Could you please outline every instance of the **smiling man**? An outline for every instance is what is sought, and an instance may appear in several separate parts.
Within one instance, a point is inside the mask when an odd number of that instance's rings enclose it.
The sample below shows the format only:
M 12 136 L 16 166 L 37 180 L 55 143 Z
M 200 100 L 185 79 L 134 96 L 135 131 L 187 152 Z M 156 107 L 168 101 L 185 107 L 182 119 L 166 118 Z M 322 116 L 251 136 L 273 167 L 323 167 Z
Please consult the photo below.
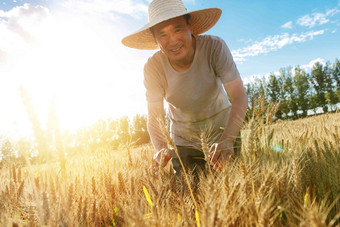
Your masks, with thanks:
M 195 172 L 198 168 L 205 169 L 207 157 L 205 157 L 201 147 L 201 137 L 205 138 L 210 147 L 209 164 L 217 171 L 221 170 L 234 154 L 233 145 L 243 123 L 248 104 L 242 81 L 229 49 L 224 41 L 217 36 L 201 35 L 215 25 L 221 16 L 221 10 L 217 8 L 212 8 L 188 12 L 181 0 L 153 0 L 149 6 L 149 23 L 135 33 L 124 38 L 121 42 L 126 46 L 139 49 L 161 49 L 149 59 L 144 68 L 144 84 L 146 88 L 146 95 L 148 106 L 148 130 L 153 144 L 156 150 L 154 158 L 155 168 L 166 166 L 170 158 L 177 176 L 181 173 L 180 157 L 185 167 Z M 172 147 L 168 147 L 159 125 L 159 119 L 164 122 L 164 110 L 163 103 L 165 99 L 169 106 L 169 115 L 171 123 L 170 134 L 177 148 L 180 158 L 175 154 Z M 162 153 L 164 158 L 161 164 Z

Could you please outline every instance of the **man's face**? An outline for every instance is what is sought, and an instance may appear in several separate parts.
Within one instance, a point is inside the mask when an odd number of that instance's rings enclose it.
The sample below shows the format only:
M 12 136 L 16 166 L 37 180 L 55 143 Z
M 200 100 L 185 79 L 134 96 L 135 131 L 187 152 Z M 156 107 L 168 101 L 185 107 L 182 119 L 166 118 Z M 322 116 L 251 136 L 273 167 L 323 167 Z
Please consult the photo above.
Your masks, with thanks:
M 155 39 L 163 53 L 166 54 L 169 59 L 171 63 L 179 63 L 182 61 L 186 62 L 187 60 L 191 61 L 193 57 L 193 50 L 191 30 L 190 25 L 190 21 L 188 24 L 183 15 L 163 22 L 154 26 L 153 31 Z

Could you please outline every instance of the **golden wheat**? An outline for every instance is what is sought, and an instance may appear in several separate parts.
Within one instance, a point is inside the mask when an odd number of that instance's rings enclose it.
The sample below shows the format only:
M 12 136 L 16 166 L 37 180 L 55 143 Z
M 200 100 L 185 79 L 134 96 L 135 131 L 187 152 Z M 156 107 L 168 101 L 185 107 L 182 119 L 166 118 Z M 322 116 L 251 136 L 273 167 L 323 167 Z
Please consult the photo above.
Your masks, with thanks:
M 199 184 L 193 193 L 202 226 L 339 226 L 340 210 L 340 144 L 339 140 L 340 128 L 339 113 L 322 115 L 289 122 L 270 122 L 271 116 L 264 104 L 260 102 L 260 107 L 256 112 L 253 119 L 246 123 L 242 131 L 244 138 L 240 155 L 220 173 L 212 172 L 203 176 Z M 151 144 L 130 149 L 128 153 L 124 146 L 120 150 L 100 152 L 73 157 L 68 157 L 65 163 L 65 172 L 63 173 L 59 162 L 53 162 L 43 165 L 29 165 L 21 167 L 14 163 L 10 163 L 0 171 L 0 226 L 7 226 L 57 226 L 61 225 L 92 226 L 196 226 L 196 221 L 193 200 L 187 188 L 179 192 L 176 187 L 176 180 L 170 165 L 157 175 L 149 168 L 154 151 Z M 144 195 L 142 185 L 147 187 L 154 205 L 150 206 Z M 202 145 L 207 152 L 209 146 L 207 140 L 203 138 Z M 187 184 L 183 178 L 183 186 Z

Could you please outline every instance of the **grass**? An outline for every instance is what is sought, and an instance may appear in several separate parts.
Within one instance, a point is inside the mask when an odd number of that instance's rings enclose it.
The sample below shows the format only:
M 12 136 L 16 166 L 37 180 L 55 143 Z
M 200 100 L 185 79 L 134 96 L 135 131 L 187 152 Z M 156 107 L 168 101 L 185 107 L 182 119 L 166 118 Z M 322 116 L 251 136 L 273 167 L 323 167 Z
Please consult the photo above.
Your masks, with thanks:
M 74 157 L 67 157 L 62 171 L 60 163 L 50 163 L 39 165 L 21 167 L 12 163 L 6 168 L 0 169 L 0 226 L 18 225 L 23 226 L 186 226 L 197 226 L 196 209 L 199 214 L 200 226 L 339 226 L 340 210 L 340 113 L 322 115 L 294 121 L 273 123 L 258 116 L 245 124 L 242 133 L 243 138 L 241 152 L 229 166 L 219 173 L 209 172 L 200 182 L 193 192 L 194 200 L 189 190 L 178 191 L 175 184 L 175 178 L 169 165 L 156 175 L 150 167 L 154 149 L 149 145 L 112 151 L 101 151 Z M 149 200 L 146 196 L 143 185 L 147 191 Z M 182 184 L 186 184 L 184 178 Z

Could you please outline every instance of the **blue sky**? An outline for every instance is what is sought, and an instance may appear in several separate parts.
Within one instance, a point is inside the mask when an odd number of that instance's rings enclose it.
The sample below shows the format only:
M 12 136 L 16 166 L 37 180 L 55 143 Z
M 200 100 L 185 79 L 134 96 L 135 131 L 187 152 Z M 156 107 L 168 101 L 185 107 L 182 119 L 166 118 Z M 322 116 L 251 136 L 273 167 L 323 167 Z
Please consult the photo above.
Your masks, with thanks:
M 277 72 L 282 67 L 302 65 L 307 69 L 312 65 L 315 59 L 334 62 L 335 58 L 339 58 L 340 48 L 339 42 L 340 38 L 339 28 L 340 26 L 340 1 L 295 1 L 291 0 L 265 1 L 255 1 L 251 0 L 237 1 L 226 1 L 218 0 L 212 1 L 190 0 L 184 2 L 189 10 L 196 10 L 204 8 L 215 7 L 221 8 L 223 12 L 220 21 L 207 34 L 217 35 L 221 37 L 225 40 L 232 52 L 239 69 L 244 79 L 248 79 L 253 75 L 265 75 L 271 72 Z M 141 20 L 136 21 L 132 19 L 134 28 L 142 26 Z
M 132 116 L 137 113 L 146 114 L 142 69 L 146 60 L 155 51 L 142 51 L 124 47 L 120 42 L 123 37 L 141 28 L 147 21 L 147 7 L 150 1 L 146 0 L 19 0 L 5 1 L 0 0 L 0 101 L 4 110 L 0 114 L 0 125 L 7 129 L 0 133 L 15 134 L 30 131 L 30 125 L 17 88 L 22 84 L 29 95 L 39 119 L 44 127 L 46 124 L 48 109 L 52 99 L 56 99 L 56 107 L 62 129 L 74 130 L 82 126 L 91 124 L 100 118 L 115 118 L 125 115 Z M 340 0 L 326 1 L 298 1 L 288 0 L 264 1 L 246 0 L 240 1 L 232 0 L 183 0 L 189 11 L 212 7 L 222 8 L 221 20 L 206 34 L 217 35 L 224 39 L 229 47 L 243 79 L 246 83 L 256 76 L 265 76 L 271 73 L 276 73 L 283 67 L 299 65 L 308 72 L 316 61 L 333 63 L 340 53 Z

